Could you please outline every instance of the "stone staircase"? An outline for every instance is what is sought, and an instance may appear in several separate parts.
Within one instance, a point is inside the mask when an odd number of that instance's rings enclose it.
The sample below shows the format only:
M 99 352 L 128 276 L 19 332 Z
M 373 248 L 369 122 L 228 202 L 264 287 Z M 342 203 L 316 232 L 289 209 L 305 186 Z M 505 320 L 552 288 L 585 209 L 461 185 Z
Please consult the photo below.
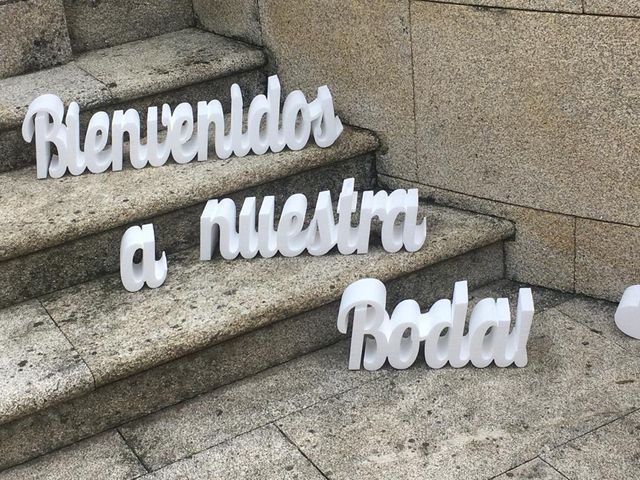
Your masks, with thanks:
M 513 225 L 500 219 L 424 204 L 429 229 L 427 244 L 418 253 L 387 254 L 377 245 L 366 255 L 341 256 L 335 252 L 325 256 L 202 262 L 198 261 L 199 217 L 205 202 L 211 198 L 275 195 L 280 207 L 286 197 L 299 191 L 314 199 L 319 191 L 330 190 L 335 199 L 344 179 L 354 177 L 359 191 L 376 187 L 375 158 L 379 140 L 369 131 L 348 126 L 336 144 L 326 150 L 311 145 L 302 150 L 178 165 L 171 162 L 161 167 L 36 181 L 35 152 L 19 135 L 27 104 L 41 93 L 56 93 L 66 103 L 77 100 L 86 120 L 93 111 L 135 108 L 144 111 L 149 106 L 219 98 L 228 110 L 229 85 L 239 83 L 248 99 L 264 91 L 268 57 L 256 47 L 193 28 L 194 20 L 174 21 L 166 30 L 140 33 L 104 31 L 104 37 L 89 39 L 76 29 L 71 35 L 74 54 L 64 65 L 0 80 L 0 326 L 0 471 L 12 466 L 337 341 L 335 318 L 341 293 L 350 282 L 372 275 L 388 283 L 391 303 L 414 297 L 423 305 L 450 294 L 454 280 L 467 279 L 473 288 L 503 277 L 503 242 L 514 234 Z M 118 273 L 119 243 L 128 226 L 154 222 L 157 248 L 168 253 L 170 269 L 165 286 L 132 294 L 123 289 Z M 79 26 L 83 8 L 68 0 L 66 14 Z

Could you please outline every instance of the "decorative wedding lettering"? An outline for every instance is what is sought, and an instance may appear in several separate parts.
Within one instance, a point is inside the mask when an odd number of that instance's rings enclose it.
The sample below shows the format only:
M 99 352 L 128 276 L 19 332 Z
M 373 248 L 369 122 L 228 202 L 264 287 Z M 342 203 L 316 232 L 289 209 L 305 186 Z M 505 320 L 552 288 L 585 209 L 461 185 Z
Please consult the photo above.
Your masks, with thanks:
M 424 357 L 428 366 L 435 369 L 444 367 L 448 362 L 454 368 L 464 367 L 470 361 L 475 367 L 484 368 L 494 362 L 499 367 L 506 367 L 514 363 L 519 367 L 525 367 L 528 361 L 526 347 L 534 312 L 531 290 L 527 288 L 520 289 L 515 326 L 510 333 L 510 312 L 508 299 L 483 299 L 473 309 L 469 323 L 468 333 L 464 335 L 468 301 L 467 281 L 457 282 L 454 287 L 453 300 L 443 299 L 436 302 L 427 313 L 422 314 L 416 300 L 406 300 L 397 305 L 390 317 L 386 310 L 386 289 L 383 283 L 376 279 L 363 279 L 350 284 L 343 294 L 337 321 L 338 330 L 342 333 L 347 333 L 349 317 L 353 310 L 352 334 L 349 364 L 349 369 L 358 370 L 363 364 L 366 370 L 378 370 L 388 360 L 391 366 L 397 369 L 405 369 L 414 363 L 424 341 Z
M 288 95 L 280 112 L 281 88 L 277 75 L 268 79 L 267 95 L 259 95 L 252 100 L 248 110 L 246 131 L 243 127 L 243 101 L 240 87 L 235 83 L 231 88 L 231 115 L 228 129 L 221 103 L 217 100 L 198 102 L 196 120 L 190 103 L 181 103 L 172 111 L 166 103 L 161 110 L 161 123 L 166 131 L 165 141 L 159 141 L 158 107 L 148 108 L 146 124 L 146 142 L 142 144 L 140 114 L 135 110 L 115 111 L 111 122 L 106 112 L 97 112 L 90 119 L 84 141 L 84 151 L 80 145 L 80 109 L 76 102 L 71 102 L 65 117 L 63 101 L 55 95 L 47 94 L 38 97 L 30 104 L 22 126 L 22 136 L 29 143 L 35 137 L 37 178 L 62 177 L 67 171 L 73 175 L 80 175 L 88 169 L 90 173 L 102 173 L 110 168 L 114 171 L 123 170 L 124 134 L 129 136 L 129 158 L 133 167 L 139 169 L 150 165 L 156 167 L 164 165 L 170 156 L 179 164 L 191 162 L 196 156 L 199 162 L 208 159 L 210 133 L 213 124 L 215 152 L 220 159 L 227 159 L 232 153 L 241 158 L 251 151 L 259 155 L 268 151 L 281 152 L 286 146 L 292 150 L 300 150 L 307 144 L 311 134 L 319 147 L 330 147 L 344 130 L 340 119 L 335 115 L 332 96 L 327 86 L 320 87 L 316 99 L 308 104 L 303 93 L 297 89 Z M 111 146 L 107 146 L 109 137 L 111 131 Z M 57 153 L 51 153 L 54 146 Z
M 121 279 L 125 289 L 131 292 L 139 291 L 146 284 L 151 288 L 160 287 L 165 281 L 167 274 L 167 259 L 164 251 L 159 261 L 155 259 L 155 239 L 154 228 L 152 224 L 146 224 L 141 227 L 137 226 L 130 227 L 125 233 L 121 241 L 120 256 L 120 267 Z M 139 263 L 134 261 L 134 256 L 138 250 L 142 252 L 142 259 Z
M 615 314 L 615 323 L 620 330 L 627 335 L 636 339 L 640 339 L 640 285 L 634 285 L 627 288 L 623 294 Z
M 410 252 L 415 252 L 423 246 L 426 238 L 426 218 L 418 225 L 418 189 L 396 190 L 389 194 L 383 191 L 365 191 L 362 196 L 359 225 L 354 228 L 351 223 L 352 215 L 357 209 L 358 193 L 354 191 L 354 178 L 344 180 L 337 207 L 338 221 L 336 224 L 330 191 L 323 191 L 318 196 L 314 215 L 307 229 L 303 228 L 307 211 L 307 197 L 303 194 L 295 194 L 286 200 L 276 230 L 274 226 L 275 216 L 275 200 L 273 196 L 265 197 L 256 216 L 257 206 L 255 197 L 246 198 L 239 213 L 238 226 L 236 228 L 236 205 L 232 199 L 209 200 L 200 218 L 200 260 L 210 260 L 217 245 L 223 258 L 230 260 L 240 255 L 245 258 L 252 258 L 259 254 L 264 257 L 272 257 L 278 252 L 287 257 L 299 256 L 305 249 L 313 256 L 324 255 L 337 245 L 339 253 L 346 255 L 356 252 L 360 254 L 368 252 L 372 219 L 377 217 L 382 223 L 381 239 L 383 248 L 389 252 L 397 252 L 403 247 Z

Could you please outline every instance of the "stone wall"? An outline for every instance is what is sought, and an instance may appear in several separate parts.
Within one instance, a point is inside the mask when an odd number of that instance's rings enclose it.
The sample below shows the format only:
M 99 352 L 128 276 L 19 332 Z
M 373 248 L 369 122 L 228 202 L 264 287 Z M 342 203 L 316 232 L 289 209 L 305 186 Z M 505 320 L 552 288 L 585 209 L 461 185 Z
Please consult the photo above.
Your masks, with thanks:
M 307 93 L 325 81 L 335 94 L 339 114 L 349 123 L 378 131 L 384 146 L 377 165 L 382 186 L 418 186 L 423 195 L 441 203 L 511 219 L 517 223 L 517 235 L 507 248 L 507 273 L 512 279 L 617 300 L 626 285 L 640 282 L 640 17 L 640 0 L 452 0 L 444 2 L 417 0 L 242 0 L 243 8 L 259 35 L 287 89 L 300 87 Z M 238 19 L 236 37 L 253 39 L 239 27 L 251 24 Z M 197 0 L 209 4 L 237 4 L 223 0 Z
M 195 21 L 192 0 L 0 0 L 0 79 L 6 78 L 45 69 L 69 62 L 74 54 L 121 44 L 183 29 L 194 25 Z

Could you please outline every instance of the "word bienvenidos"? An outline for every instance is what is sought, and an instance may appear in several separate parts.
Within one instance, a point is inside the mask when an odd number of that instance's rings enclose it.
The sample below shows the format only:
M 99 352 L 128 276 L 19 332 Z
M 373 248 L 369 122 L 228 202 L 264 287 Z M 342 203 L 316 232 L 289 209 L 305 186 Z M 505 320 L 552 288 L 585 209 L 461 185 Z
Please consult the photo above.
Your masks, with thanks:
M 37 178 L 61 178 L 67 171 L 73 175 L 80 175 L 87 170 L 92 173 L 102 173 L 110 168 L 114 171 L 122 170 L 125 147 L 125 133 L 129 139 L 129 160 L 134 168 L 140 169 L 150 165 L 156 167 L 164 165 L 171 155 L 178 164 L 190 163 L 196 156 L 199 161 L 207 160 L 209 155 L 210 134 L 213 129 L 215 153 L 222 160 L 233 154 L 241 158 L 251 152 L 260 155 L 268 151 L 279 152 L 286 147 L 292 150 L 300 150 L 307 144 L 311 135 L 318 146 L 323 148 L 331 146 L 344 130 L 340 119 L 335 115 L 332 96 L 327 86 L 320 87 L 316 99 L 308 103 L 303 93 L 297 89 L 288 95 L 280 111 L 281 88 L 277 75 L 268 79 L 267 95 L 258 95 L 252 100 L 248 110 L 245 130 L 242 93 L 237 83 L 231 87 L 231 113 L 228 128 L 221 102 L 217 100 L 197 102 L 196 118 L 190 103 L 181 103 L 172 111 L 169 105 L 162 105 L 160 124 L 167 130 L 164 140 L 160 142 L 161 130 L 158 123 L 158 107 L 148 108 L 146 120 L 146 142 L 141 141 L 141 122 L 139 112 L 133 109 L 115 111 L 111 120 L 106 112 L 97 112 L 91 117 L 85 134 L 83 149 L 80 144 L 80 109 L 76 102 L 71 102 L 65 116 L 64 105 L 60 98 L 51 94 L 40 95 L 29 106 L 22 127 L 24 141 L 31 142 L 35 138 Z

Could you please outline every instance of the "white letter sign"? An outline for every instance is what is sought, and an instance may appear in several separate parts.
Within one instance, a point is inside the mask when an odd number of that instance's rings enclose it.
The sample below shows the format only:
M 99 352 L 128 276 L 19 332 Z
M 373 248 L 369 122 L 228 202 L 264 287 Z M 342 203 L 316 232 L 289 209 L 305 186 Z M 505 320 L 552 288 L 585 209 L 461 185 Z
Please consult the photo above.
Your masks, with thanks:
M 368 191 L 363 193 L 359 225 L 354 228 L 351 224 L 352 215 L 357 209 L 358 193 L 354 191 L 354 178 L 344 180 L 337 207 L 338 219 L 336 224 L 330 191 L 321 192 L 318 196 L 314 215 L 308 227 L 304 228 L 308 202 L 304 194 L 294 194 L 286 200 L 276 230 L 274 230 L 275 200 L 272 196 L 265 197 L 259 211 L 256 232 L 256 200 L 253 196 L 245 199 L 236 224 L 237 209 L 233 199 L 209 200 L 200 218 L 200 260 L 211 260 L 214 250 L 218 246 L 221 256 L 229 260 L 237 257 L 252 258 L 258 254 L 270 258 L 279 251 L 283 256 L 290 257 L 300 255 L 305 249 L 313 256 L 324 255 L 337 245 L 340 254 L 368 253 L 372 219 L 378 217 L 382 223 L 382 245 L 387 252 L 397 252 L 403 247 L 410 252 L 418 251 L 425 243 L 427 230 L 426 219 L 418 223 L 418 189 L 397 190 L 389 194 L 383 191 L 375 193 Z M 403 222 L 395 222 L 400 216 Z
M 60 98 L 51 94 L 41 95 L 30 104 L 22 125 L 22 137 L 29 143 L 35 138 L 37 171 L 37 178 L 58 178 L 68 172 L 73 175 L 80 175 L 88 169 L 90 173 L 102 173 L 110 167 L 114 171 L 123 170 L 124 134 L 129 138 L 129 161 L 134 168 L 141 169 L 149 164 L 155 167 L 163 165 L 171 154 L 176 163 L 189 163 L 196 158 L 200 161 L 208 159 L 210 129 L 214 132 L 214 147 L 217 157 L 226 160 L 232 153 L 241 158 L 251 151 L 259 155 L 267 151 L 280 152 L 286 147 L 295 150 L 303 149 L 312 135 L 317 146 L 324 148 L 331 146 L 343 131 L 343 125 L 334 112 L 333 99 L 327 86 L 319 87 L 316 99 L 309 103 L 300 90 L 292 91 L 285 100 L 281 117 L 280 107 L 281 87 L 277 75 L 268 79 L 267 96 L 259 95 L 253 99 L 248 109 L 247 128 L 243 129 L 244 114 L 242 92 L 236 83 L 231 88 L 231 106 L 230 127 L 227 132 L 222 104 L 217 100 L 197 103 L 197 123 L 190 103 L 181 103 L 173 111 L 166 103 L 161 110 L 161 123 L 166 132 L 166 139 L 159 142 L 158 107 L 148 108 L 146 124 L 147 138 L 142 142 L 140 113 L 133 109 L 115 111 L 110 125 L 108 113 L 98 111 L 90 119 L 84 142 L 84 151 L 80 146 L 80 112 L 77 102 L 71 102 L 65 117 L 64 105 Z M 52 154 L 51 146 L 56 148 L 57 154 Z M 107 142 L 111 130 L 111 146 Z
M 120 270 L 122 283 L 128 291 L 135 292 L 141 289 L 145 283 L 151 288 L 160 287 L 165 281 L 167 274 L 167 259 L 164 252 L 159 260 L 155 260 L 155 237 L 153 224 L 146 224 L 141 227 L 135 226 L 129 228 L 125 233 L 121 241 L 120 256 Z M 142 260 L 138 264 L 134 260 L 134 256 L 138 250 L 142 252 Z
M 623 294 L 615 314 L 615 323 L 620 330 L 627 335 L 640 340 L 640 285 L 634 285 L 627 288 Z
M 448 363 L 455 368 L 463 367 L 470 362 L 476 367 L 483 368 L 494 362 L 499 367 L 506 367 L 512 364 L 523 368 L 528 362 L 526 347 L 534 314 L 534 308 L 531 290 L 527 288 L 520 289 L 515 326 L 510 332 L 511 319 L 508 300 L 487 298 L 480 301 L 472 311 L 469 323 L 468 333 L 464 335 L 468 301 L 467 282 L 457 282 L 454 289 L 453 300 L 443 299 L 436 302 L 427 313 L 421 313 L 418 303 L 413 300 L 406 300 L 397 305 L 390 317 L 386 310 L 386 289 L 383 283 L 376 279 L 362 279 L 348 286 L 343 294 L 337 321 L 338 330 L 346 335 L 351 311 L 353 320 L 349 368 L 357 370 L 363 366 L 368 370 L 376 370 L 382 367 L 387 360 L 395 369 L 406 369 L 415 362 L 422 347 L 426 364 L 435 369 L 444 367 Z

